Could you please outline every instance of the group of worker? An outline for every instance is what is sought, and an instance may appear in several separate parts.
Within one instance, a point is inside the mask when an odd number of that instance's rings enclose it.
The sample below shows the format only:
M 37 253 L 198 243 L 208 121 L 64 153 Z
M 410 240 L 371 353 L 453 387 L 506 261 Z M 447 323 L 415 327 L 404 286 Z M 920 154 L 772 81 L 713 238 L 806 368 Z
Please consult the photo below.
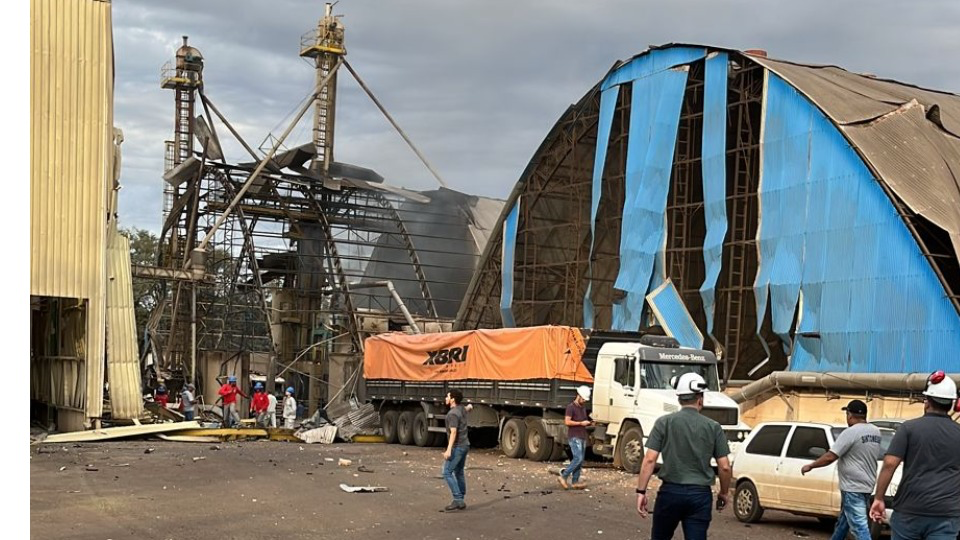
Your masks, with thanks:
M 956 383 L 941 371 L 929 375 L 924 392 L 924 416 L 902 423 L 884 453 L 880 429 L 867 422 L 867 405 L 856 399 L 843 408 L 848 426 L 825 454 L 801 468 L 801 474 L 837 461 L 842 508 L 831 540 L 844 540 L 850 532 L 856 540 L 870 540 L 868 518 L 880 522 L 886 519 L 885 495 L 897 466 L 903 465 L 902 479 L 891 504 L 894 510 L 889 520 L 893 540 L 957 540 L 960 536 L 960 425 L 949 415 L 960 408 Z M 638 512 L 642 519 L 649 516 L 648 486 L 659 458 L 663 462 L 657 474 L 661 481 L 653 511 L 651 540 L 670 540 L 680 525 L 686 540 L 706 540 L 714 506 L 720 512 L 729 504 L 732 475 L 727 439 L 719 423 L 701 414 L 707 382 L 697 373 L 684 373 L 673 381 L 680 407 L 679 411 L 658 418 L 649 436 L 636 488 Z M 461 392 L 453 389 L 446 395 L 448 443 L 444 452 L 443 475 L 454 498 L 445 511 L 465 510 L 466 483 L 463 472 L 469 447 L 466 413 Z M 564 489 L 584 487 L 580 475 L 591 421 L 584 407 L 590 398 L 590 388 L 582 385 L 564 414 L 572 460 L 560 473 L 559 483 Z M 714 504 L 712 489 L 718 476 L 719 488 Z M 883 466 L 877 477 L 877 461 L 883 458 Z
M 266 392 L 262 383 L 258 382 L 254 384 L 254 392 L 251 400 L 250 413 L 255 416 L 257 425 L 263 427 L 277 427 L 277 397 L 272 393 Z M 229 376 L 227 382 L 221 386 L 218 392 L 218 402 L 222 401 L 224 423 L 225 427 L 231 427 L 239 424 L 240 419 L 237 407 L 237 397 L 251 398 L 237 386 L 236 376 Z M 285 428 L 293 430 L 297 412 L 297 405 L 293 387 L 287 387 L 284 395 L 282 413 Z
M 256 419 L 257 425 L 261 427 L 278 427 L 277 414 L 278 397 L 272 393 L 266 392 L 262 382 L 255 383 L 252 397 L 246 394 L 237 384 L 237 378 L 231 375 L 218 391 L 217 404 L 221 404 L 221 408 L 225 427 L 239 426 L 240 418 L 238 407 L 238 397 L 251 398 L 250 412 Z M 196 407 L 199 400 L 195 393 L 195 386 L 188 382 L 181 392 L 180 409 L 186 421 L 194 420 Z M 285 429 L 293 429 L 298 410 L 293 387 L 287 387 L 283 401 L 282 415 Z M 165 385 L 161 383 L 155 391 L 154 395 L 155 401 L 165 408 L 168 403 L 169 395 Z

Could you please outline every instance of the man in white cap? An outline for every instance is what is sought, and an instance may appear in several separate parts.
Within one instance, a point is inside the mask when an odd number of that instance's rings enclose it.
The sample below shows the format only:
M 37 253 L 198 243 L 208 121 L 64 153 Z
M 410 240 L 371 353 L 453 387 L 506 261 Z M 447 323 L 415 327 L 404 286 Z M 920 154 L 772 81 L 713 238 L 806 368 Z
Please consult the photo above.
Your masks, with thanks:
M 715 474 L 711 464 L 711 458 L 716 460 L 720 489 L 717 496 L 717 507 L 719 511 L 730 502 L 729 491 L 732 475 L 727 441 L 720 424 L 700 413 L 708 383 L 697 373 L 684 373 L 673 381 L 681 410 L 657 419 L 647 441 L 647 448 L 638 479 L 637 492 L 638 496 L 637 509 L 643 519 L 648 515 L 647 488 L 659 456 L 663 455 L 663 464 L 658 474 L 662 484 L 658 491 L 651 530 L 651 540 L 666 540 L 672 538 L 678 525 L 682 524 L 684 538 L 688 540 L 705 540 L 712 516 L 712 487 L 715 481 Z
M 590 400 L 591 392 L 590 387 L 584 385 L 577 388 L 577 397 L 566 407 L 564 424 L 568 427 L 568 442 L 571 449 L 572 456 L 570 464 L 560 472 L 559 482 L 563 489 L 567 489 L 571 487 L 575 489 L 583 489 L 586 485 L 579 482 L 588 436 L 586 428 L 593 423 L 589 418 L 584 405 Z
M 924 416 L 904 422 L 896 432 L 886 452 L 878 479 L 873 503 L 870 510 L 870 517 L 878 522 L 885 518 L 886 505 L 885 494 L 897 467 L 903 464 L 902 478 L 892 502 L 893 512 L 890 521 L 893 540 L 935 540 L 960 538 L 960 445 L 960 426 L 949 415 L 957 410 L 958 391 L 956 383 L 941 370 L 929 375 L 924 393 Z

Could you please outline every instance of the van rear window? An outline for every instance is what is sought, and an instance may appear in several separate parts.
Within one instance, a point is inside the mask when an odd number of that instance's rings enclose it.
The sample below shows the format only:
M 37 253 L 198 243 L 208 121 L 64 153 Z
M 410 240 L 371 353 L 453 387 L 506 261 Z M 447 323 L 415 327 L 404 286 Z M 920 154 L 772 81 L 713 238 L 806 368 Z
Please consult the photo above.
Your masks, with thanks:
M 759 431 L 753 438 L 746 448 L 746 452 L 752 454 L 775 456 L 780 456 L 782 451 L 785 440 L 790 430 L 790 426 L 769 425 L 761 427 Z

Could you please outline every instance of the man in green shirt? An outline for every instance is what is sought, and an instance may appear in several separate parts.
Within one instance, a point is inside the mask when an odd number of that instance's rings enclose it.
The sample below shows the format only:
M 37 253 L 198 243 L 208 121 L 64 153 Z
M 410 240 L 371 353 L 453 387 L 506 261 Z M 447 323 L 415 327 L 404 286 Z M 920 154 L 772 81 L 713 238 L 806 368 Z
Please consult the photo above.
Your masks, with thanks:
M 682 523 L 684 538 L 688 540 L 706 540 L 711 517 L 712 489 L 715 475 L 710 462 L 712 458 L 716 460 L 720 482 L 720 490 L 717 497 L 717 507 L 719 511 L 730 502 L 729 494 L 732 472 L 728 457 L 729 450 L 725 435 L 717 422 L 700 414 L 703 404 L 703 393 L 708 386 L 700 375 L 686 372 L 675 381 L 675 386 L 681 409 L 677 412 L 658 418 L 647 441 L 647 449 L 639 476 L 637 488 L 638 498 L 637 509 L 643 519 L 648 515 L 646 490 L 659 456 L 663 453 L 663 463 L 658 475 L 662 482 L 654 510 L 651 534 L 652 540 L 671 540 L 678 525 Z

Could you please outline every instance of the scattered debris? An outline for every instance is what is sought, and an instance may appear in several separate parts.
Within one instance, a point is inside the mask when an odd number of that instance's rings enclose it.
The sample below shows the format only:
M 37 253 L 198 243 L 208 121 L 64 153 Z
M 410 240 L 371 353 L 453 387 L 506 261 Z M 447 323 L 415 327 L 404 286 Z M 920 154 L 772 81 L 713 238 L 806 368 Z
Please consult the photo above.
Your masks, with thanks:
M 352 465 L 352 460 L 343 458 L 339 458 L 338 465 L 342 467 L 348 467 Z
M 85 471 L 92 472 L 96 472 L 100 470 L 98 468 L 91 465 L 87 465 L 85 469 Z
M 297 432 L 296 437 L 301 441 L 312 444 L 316 443 L 325 444 L 329 444 L 333 443 L 337 435 L 338 429 L 336 425 L 327 425 L 320 427 L 305 431 Z
M 385 492 L 389 491 L 387 487 L 377 486 L 352 486 L 345 484 L 340 484 L 340 489 L 345 492 L 352 493 L 364 493 Z
M 111 464 L 108 466 L 113 467 L 129 467 L 130 465 L 130 463 L 120 463 L 118 464 Z
M 192 460 L 194 462 L 207 459 L 205 458 L 207 457 L 201 456 L 197 457 L 193 457 Z
M 374 473 L 375 471 L 366 467 L 367 466 L 361 465 L 357 468 L 358 473 L 359 472 L 368 473 Z
M 151 447 L 144 450 L 144 454 L 149 454 L 155 451 L 155 449 Z
M 799 538 L 809 537 L 809 535 L 810 534 L 795 530 L 794 529 L 793 534 L 796 537 L 801 537 Z
M 356 435 L 379 435 L 379 429 L 380 421 L 379 414 L 371 403 L 360 405 L 354 398 L 346 402 L 339 402 L 328 405 L 325 411 L 337 428 L 339 437 L 346 441 L 352 441 Z
M 59 472 L 61 472 L 67 469 L 67 467 L 65 466 L 61 466 L 59 470 Z

